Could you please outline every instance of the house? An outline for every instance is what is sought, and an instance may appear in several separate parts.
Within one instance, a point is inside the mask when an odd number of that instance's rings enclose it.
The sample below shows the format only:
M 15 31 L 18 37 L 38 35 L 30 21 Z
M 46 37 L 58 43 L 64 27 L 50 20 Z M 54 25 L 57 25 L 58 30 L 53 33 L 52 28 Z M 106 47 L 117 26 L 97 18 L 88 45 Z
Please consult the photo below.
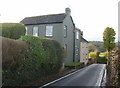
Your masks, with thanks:
M 80 44 L 81 42 L 80 46 L 81 44 L 80 49 L 80 62 L 84 62 L 86 65 L 88 63 L 89 55 L 89 51 L 88 44 L 89 42 L 85 39 L 82 37 L 81 36 L 81 40 Z
M 78 62 L 80 59 L 80 53 L 77 52 L 80 51 L 80 32 L 79 30 L 75 28 L 75 24 L 74 23 L 71 15 L 71 11 L 70 8 L 66 8 L 65 11 L 65 13 L 57 14 L 53 14 L 40 16 L 28 17 L 24 18 L 20 23 L 23 23 L 25 25 L 26 29 L 26 35 L 30 35 L 37 36 L 44 38 L 51 38 L 57 40 L 65 50 L 67 54 L 66 53 L 66 58 L 64 58 L 64 63 Z

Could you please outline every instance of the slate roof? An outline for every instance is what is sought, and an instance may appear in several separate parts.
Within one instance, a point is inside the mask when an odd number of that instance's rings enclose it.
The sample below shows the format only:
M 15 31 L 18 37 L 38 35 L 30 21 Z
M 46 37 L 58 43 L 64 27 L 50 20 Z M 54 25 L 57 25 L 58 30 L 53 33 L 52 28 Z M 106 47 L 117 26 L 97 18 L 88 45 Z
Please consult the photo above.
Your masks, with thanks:
M 87 40 L 82 37 L 81 38 L 81 42 L 85 42 L 89 43 Z
M 29 17 L 24 18 L 20 23 L 22 23 L 26 25 L 30 25 L 41 24 L 45 24 L 58 23 L 62 23 L 64 19 L 66 16 L 66 14 L 64 13 L 60 14 L 59 14 L 45 15 L 41 16 Z

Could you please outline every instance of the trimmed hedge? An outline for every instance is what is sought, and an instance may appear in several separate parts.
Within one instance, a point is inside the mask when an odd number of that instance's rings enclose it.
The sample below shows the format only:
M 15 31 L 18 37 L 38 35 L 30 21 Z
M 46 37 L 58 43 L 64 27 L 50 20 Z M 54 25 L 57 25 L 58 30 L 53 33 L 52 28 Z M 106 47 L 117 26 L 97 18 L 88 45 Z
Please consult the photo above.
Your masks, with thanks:
M 100 64 L 107 64 L 107 59 L 104 57 L 100 57 L 96 59 L 97 61 L 96 62 Z
M 18 39 L 22 36 L 25 35 L 26 31 L 24 24 L 18 23 L 0 23 L 0 26 L 3 26 L 1 27 L 0 28 L 0 32 L 1 30 L 2 32 L 0 35 L 1 36 L 13 39 Z
M 62 60 L 63 56 L 62 49 L 59 43 L 54 40 L 46 39 L 42 39 L 39 37 L 37 37 L 29 35 L 30 36 L 23 36 L 18 40 L 21 40 L 27 43 L 27 47 L 21 52 L 21 59 L 19 59 L 19 64 L 17 66 L 10 68 L 4 66 L 8 66 L 6 64 L 4 65 L 3 70 L 3 81 L 5 86 L 13 86 L 13 85 L 17 86 L 21 85 L 22 86 L 28 85 L 33 82 L 37 80 L 47 76 L 50 75 L 54 74 L 59 73 L 59 71 L 62 65 Z
M 0 40 L 3 42 L 1 43 L 0 44 L 2 44 L 2 50 L 1 48 L 2 56 L 2 62 L 5 63 L 3 62 L 13 61 L 14 60 L 15 62 L 15 59 L 20 59 L 20 57 L 18 56 L 21 56 L 17 54 L 19 54 L 23 51 L 21 50 L 25 50 L 23 49 L 27 46 L 25 42 L 11 39 L 3 37 L 0 37 Z
M 84 64 L 84 62 L 72 62 L 74 63 L 66 64 L 64 65 L 66 66 L 78 66 Z

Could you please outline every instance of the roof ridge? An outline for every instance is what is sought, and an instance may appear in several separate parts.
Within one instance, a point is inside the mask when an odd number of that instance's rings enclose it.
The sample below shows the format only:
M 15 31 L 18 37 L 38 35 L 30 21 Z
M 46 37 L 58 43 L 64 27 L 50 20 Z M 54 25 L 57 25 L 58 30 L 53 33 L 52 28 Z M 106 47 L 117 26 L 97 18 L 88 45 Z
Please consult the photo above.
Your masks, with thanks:
M 42 15 L 36 16 L 24 17 L 27 18 L 34 18 L 38 17 L 49 16 L 60 15 L 64 14 L 65 16 L 65 13 L 60 13 L 58 14 L 52 14 Z

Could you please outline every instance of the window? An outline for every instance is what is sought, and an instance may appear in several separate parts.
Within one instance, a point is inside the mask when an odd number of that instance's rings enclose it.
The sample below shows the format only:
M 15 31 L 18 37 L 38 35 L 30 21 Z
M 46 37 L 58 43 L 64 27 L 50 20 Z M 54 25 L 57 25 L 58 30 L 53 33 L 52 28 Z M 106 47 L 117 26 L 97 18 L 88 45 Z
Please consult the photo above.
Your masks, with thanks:
M 51 36 L 49 37 L 53 36 L 53 26 L 46 26 L 46 36 Z
M 33 36 L 38 36 L 38 27 L 36 26 L 34 27 L 33 28 Z
M 79 39 L 79 31 L 76 31 L 76 39 Z
M 67 26 L 64 26 L 64 37 L 67 37 Z
M 79 55 L 79 48 L 77 48 L 76 51 L 76 55 Z
M 25 26 L 26 30 L 26 34 L 24 35 L 28 35 L 28 28 L 26 27 Z

